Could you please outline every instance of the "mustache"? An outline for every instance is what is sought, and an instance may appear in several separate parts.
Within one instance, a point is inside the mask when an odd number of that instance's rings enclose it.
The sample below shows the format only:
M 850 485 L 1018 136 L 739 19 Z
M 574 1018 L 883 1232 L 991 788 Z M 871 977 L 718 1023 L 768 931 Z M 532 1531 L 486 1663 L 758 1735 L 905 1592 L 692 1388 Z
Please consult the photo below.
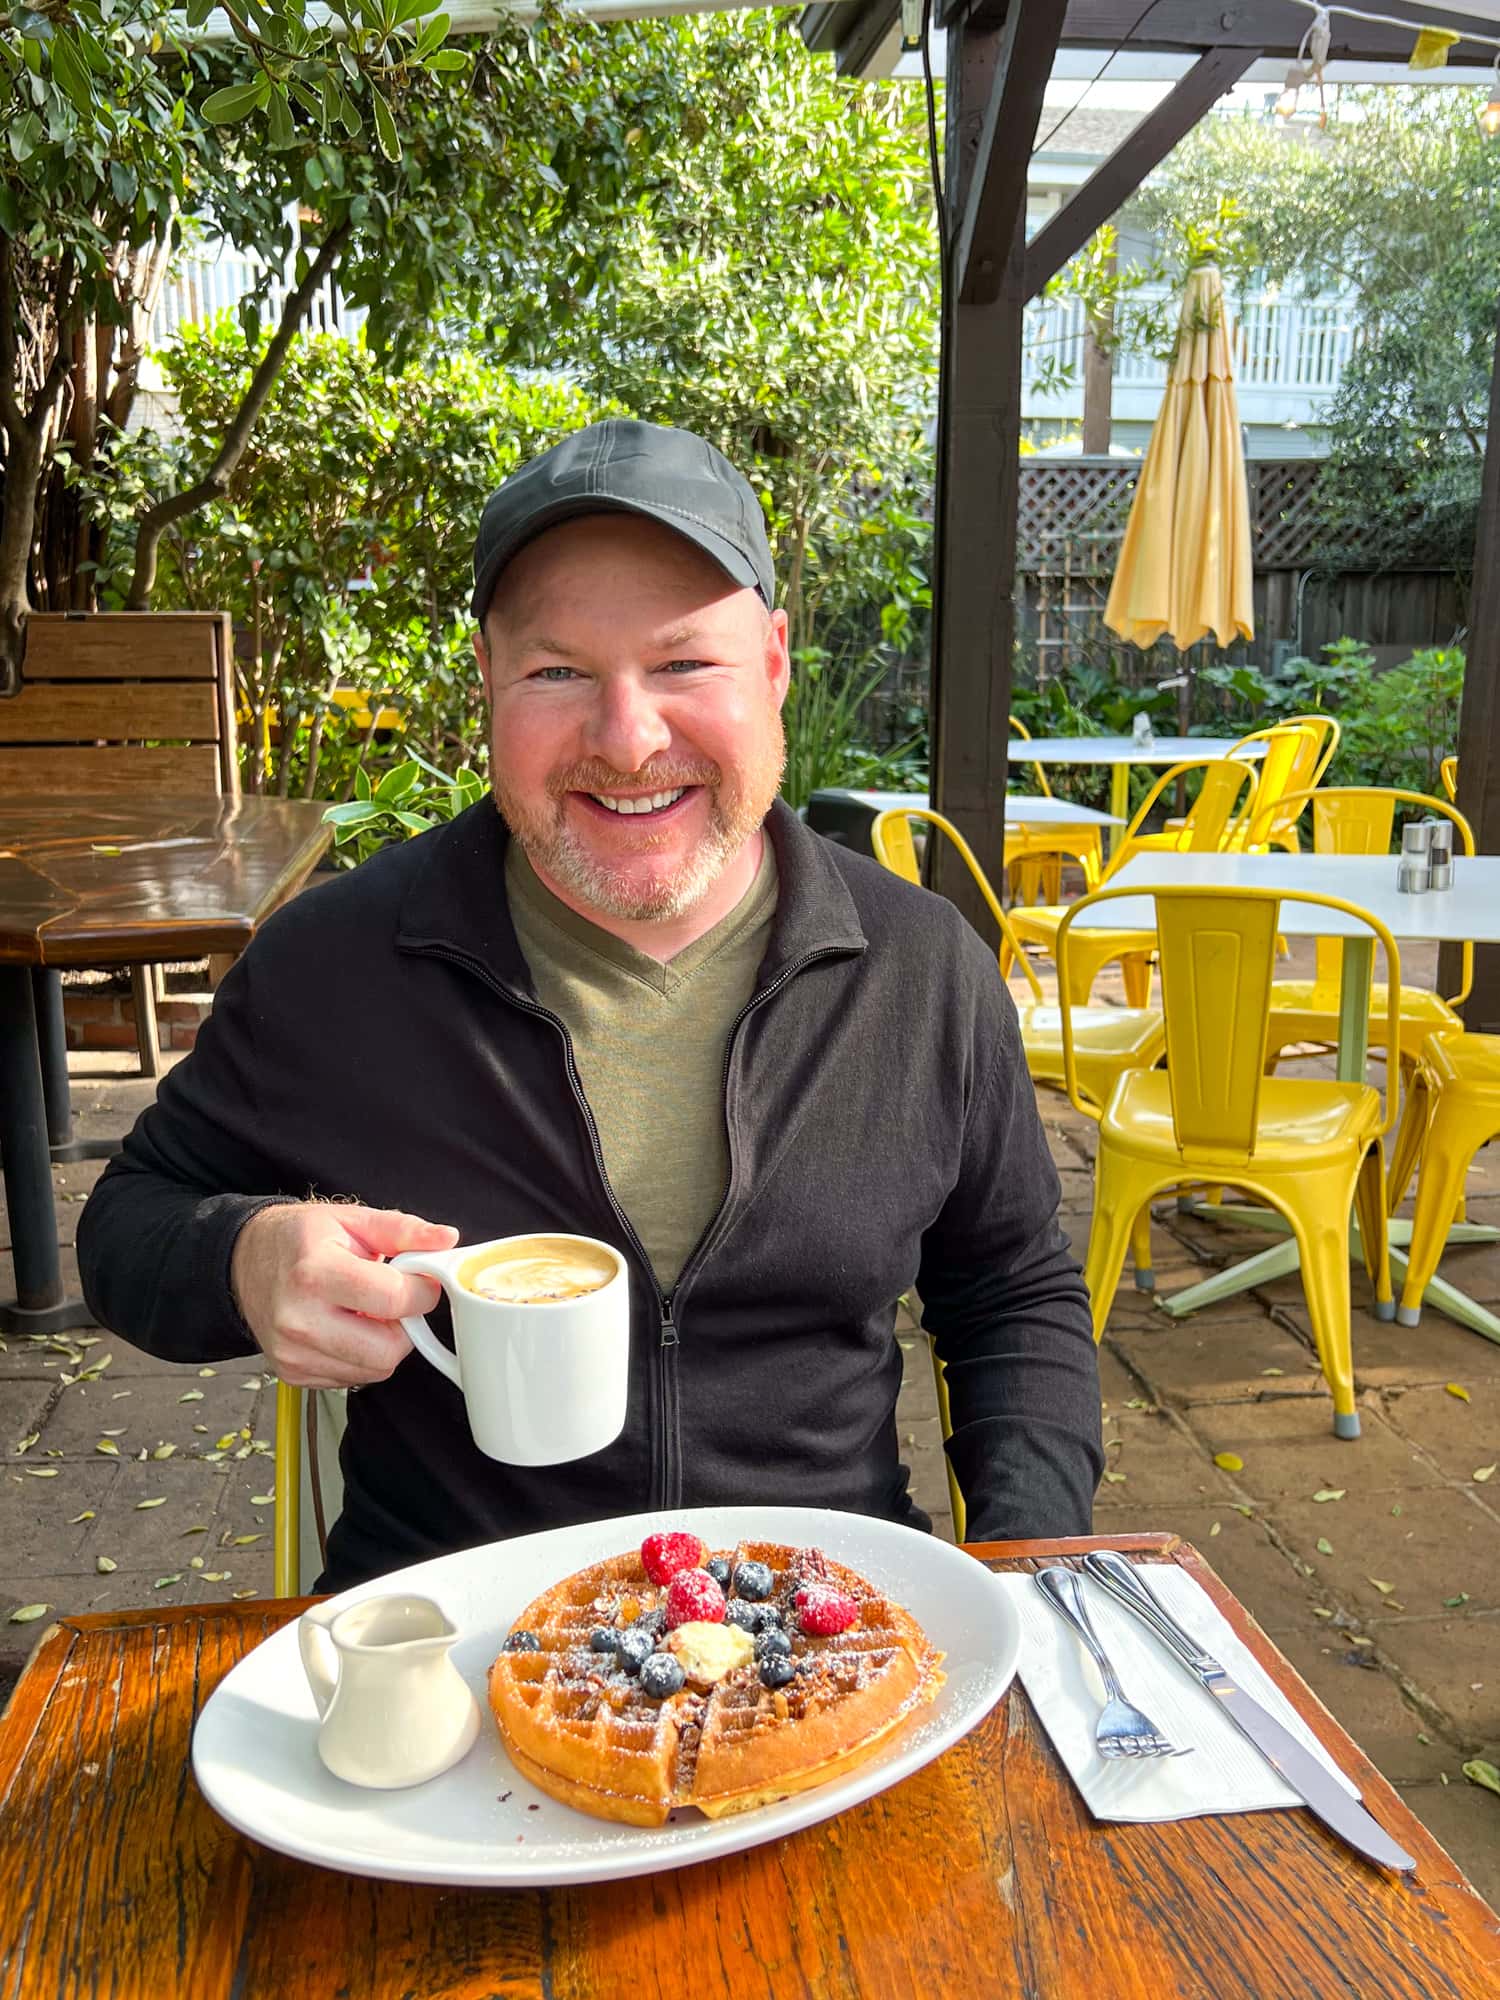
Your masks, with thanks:
M 661 763 L 649 764 L 636 772 L 624 773 L 602 764 L 582 762 L 549 779 L 547 788 L 550 796 L 559 800 L 572 791 L 605 792 L 620 788 L 637 788 L 644 792 L 658 792 L 693 786 L 717 786 L 723 774 L 716 764 Z

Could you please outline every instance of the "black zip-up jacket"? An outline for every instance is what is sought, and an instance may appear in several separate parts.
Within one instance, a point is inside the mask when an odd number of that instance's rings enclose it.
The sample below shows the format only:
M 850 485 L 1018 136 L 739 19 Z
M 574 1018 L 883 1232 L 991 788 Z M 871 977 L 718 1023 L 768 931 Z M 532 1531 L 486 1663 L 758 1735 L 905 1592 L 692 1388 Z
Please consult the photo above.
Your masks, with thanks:
M 170 1072 L 87 1202 L 77 1234 L 84 1293 L 99 1322 L 161 1358 L 210 1361 L 257 1351 L 229 1289 L 230 1252 L 246 1219 L 277 1196 L 348 1198 L 456 1225 L 464 1242 L 540 1230 L 580 1231 L 618 1245 L 632 1277 L 631 1386 L 625 1432 L 607 1450 L 572 1464 L 525 1470 L 489 1461 L 472 1442 L 458 1391 L 417 1355 L 348 1401 L 344 1512 L 330 1533 L 326 1585 L 334 1588 L 455 1547 L 578 1521 L 696 1504 L 783 1503 L 843 1508 L 930 1526 L 908 1495 L 894 1421 L 902 1359 L 892 1331 L 897 1301 L 915 1285 L 949 1372 L 953 1458 L 975 1538 L 1087 1533 L 1102 1460 L 1096 1360 L 1085 1290 L 1056 1220 L 1058 1191 L 1010 1001 L 991 953 L 951 905 L 809 831 L 779 802 L 768 821 L 781 883 L 772 934 L 752 995 L 731 1030 L 723 1079 L 731 1174 L 722 1208 L 664 1299 L 637 1237 L 613 1199 L 564 1024 L 538 1004 L 504 897 L 504 824 L 488 798 L 454 821 L 303 894 L 269 921 L 223 982 L 193 1052 Z M 433 1321 L 448 1339 L 445 1301 Z

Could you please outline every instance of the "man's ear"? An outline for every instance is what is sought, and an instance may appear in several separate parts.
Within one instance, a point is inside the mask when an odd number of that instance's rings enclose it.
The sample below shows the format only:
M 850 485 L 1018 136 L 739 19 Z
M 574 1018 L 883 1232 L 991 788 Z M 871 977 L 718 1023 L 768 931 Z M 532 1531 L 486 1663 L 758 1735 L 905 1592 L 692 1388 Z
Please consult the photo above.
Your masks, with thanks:
M 482 626 L 473 633 L 472 644 L 487 702 L 493 705 L 492 672 L 492 658 L 488 640 Z
M 766 666 L 777 707 L 783 707 L 789 689 L 790 665 L 788 646 L 788 615 L 784 609 L 776 609 L 769 613 L 766 637 Z

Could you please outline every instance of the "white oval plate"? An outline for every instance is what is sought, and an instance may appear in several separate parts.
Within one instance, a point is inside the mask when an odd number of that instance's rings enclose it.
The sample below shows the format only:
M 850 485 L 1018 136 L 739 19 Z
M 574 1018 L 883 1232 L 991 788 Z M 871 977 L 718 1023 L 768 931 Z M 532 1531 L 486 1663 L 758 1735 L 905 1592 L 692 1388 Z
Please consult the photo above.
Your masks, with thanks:
M 878 1519 L 817 1508 L 686 1508 L 669 1515 L 644 1514 L 550 1531 L 436 1558 L 355 1587 L 336 1600 L 340 1606 L 396 1590 L 433 1597 L 461 1633 L 451 1656 L 484 1709 L 480 1740 L 456 1768 L 404 1791 L 368 1791 L 332 1777 L 316 1755 L 317 1717 L 299 1659 L 295 1621 L 271 1636 L 235 1666 L 210 1696 L 195 1726 L 191 1763 L 208 1803 L 236 1828 L 273 1849 L 310 1862 L 365 1876 L 445 1885 L 544 1886 L 640 1876 L 735 1852 L 801 1830 L 879 1792 L 927 1764 L 971 1730 L 1006 1692 L 1020 1659 L 1020 1625 L 1003 1591 L 979 1561 L 928 1535 Z M 750 1538 L 818 1548 L 863 1574 L 910 1610 L 945 1657 L 946 1680 L 936 1699 L 867 1762 L 843 1778 L 776 1804 L 714 1822 L 688 1808 L 660 1828 L 644 1829 L 598 1820 L 556 1802 L 523 1779 L 508 1759 L 486 1704 L 486 1674 L 517 1614 L 552 1583 L 596 1560 L 637 1546 L 647 1533 L 666 1527 L 691 1529 L 713 1548 Z

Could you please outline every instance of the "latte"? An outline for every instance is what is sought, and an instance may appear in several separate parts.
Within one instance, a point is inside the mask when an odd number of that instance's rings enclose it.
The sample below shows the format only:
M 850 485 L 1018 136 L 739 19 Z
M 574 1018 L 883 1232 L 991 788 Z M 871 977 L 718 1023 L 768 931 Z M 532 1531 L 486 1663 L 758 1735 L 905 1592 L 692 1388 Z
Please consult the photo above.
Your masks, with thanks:
M 604 1287 L 615 1276 L 616 1264 L 602 1251 L 575 1238 L 558 1235 L 512 1239 L 500 1253 L 482 1255 L 460 1269 L 460 1284 L 480 1298 L 511 1304 L 559 1303 L 583 1297 Z

